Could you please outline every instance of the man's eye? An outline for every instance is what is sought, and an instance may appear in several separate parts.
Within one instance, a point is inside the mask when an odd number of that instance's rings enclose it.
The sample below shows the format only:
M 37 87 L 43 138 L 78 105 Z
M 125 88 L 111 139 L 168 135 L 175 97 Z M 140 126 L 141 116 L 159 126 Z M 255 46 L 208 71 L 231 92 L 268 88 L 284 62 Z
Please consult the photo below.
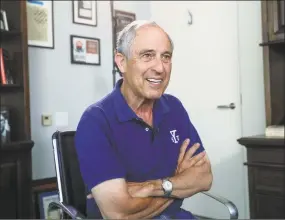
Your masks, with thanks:
M 164 61 L 170 61 L 171 60 L 171 56 L 169 55 L 163 55 L 163 57 L 162 57 Z
M 151 53 L 147 53 L 143 55 L 143 57 L 148 58 L 149 58 L 153 55 Z

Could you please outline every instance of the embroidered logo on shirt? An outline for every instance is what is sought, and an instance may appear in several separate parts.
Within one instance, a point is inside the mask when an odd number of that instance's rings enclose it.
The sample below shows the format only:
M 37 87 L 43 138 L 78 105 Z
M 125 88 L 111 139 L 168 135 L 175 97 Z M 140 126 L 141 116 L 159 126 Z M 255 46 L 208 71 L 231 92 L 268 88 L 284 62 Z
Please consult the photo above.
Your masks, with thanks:
M 172 130 L 171 132 L 170 130 L 171 138 L 172 142 L 174 143 L 178 143 L 179 141 L 179 135 L 176 135 L 176 131 L 178 130 Z

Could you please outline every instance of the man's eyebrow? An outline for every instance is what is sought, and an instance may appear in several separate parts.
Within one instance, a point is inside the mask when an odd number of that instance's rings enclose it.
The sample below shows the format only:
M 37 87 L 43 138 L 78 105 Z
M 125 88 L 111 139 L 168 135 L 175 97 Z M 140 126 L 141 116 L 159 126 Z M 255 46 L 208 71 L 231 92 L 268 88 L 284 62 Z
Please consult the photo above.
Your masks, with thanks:
M 139 53 L 139 55 L 141 55 L 145 53 L 151 52 L 152 53 L 156 51 L 152 49 L 143 49 L 145 50 L 141 50 Z M 172 55 L 172 52 L 170 51 L 165 51 L 161 54 L 167 54 Z
M 168 54 L 172 56 L 172 52 L 170 51 L 166 51 L 161 54 Z
M 148 52 L 156 52 L 152 49 L 144 49 L 140 51 L 139 50 L 139 55 L 141 55 Z

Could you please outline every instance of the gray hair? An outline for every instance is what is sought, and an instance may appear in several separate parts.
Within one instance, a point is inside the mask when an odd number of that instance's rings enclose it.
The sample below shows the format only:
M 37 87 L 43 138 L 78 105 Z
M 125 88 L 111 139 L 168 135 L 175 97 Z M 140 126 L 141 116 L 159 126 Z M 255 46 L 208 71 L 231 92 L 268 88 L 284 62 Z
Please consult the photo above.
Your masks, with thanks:
M 131 51 L 130 51 L 133 41 L 135 38 L 137 29 L 145 25 L 156 26 L 161 28 L 157 23 L 153 21 L 141 20 L 136 20 L 129 24 L 118 33 L 116 45 L 116 51 L 123 54 L 124 55 L 129 59 L 130 57 Z M 169 35 L 166 33 L 171 45 L 171 48 L 173 51 L 174 47 L 173 42 Z

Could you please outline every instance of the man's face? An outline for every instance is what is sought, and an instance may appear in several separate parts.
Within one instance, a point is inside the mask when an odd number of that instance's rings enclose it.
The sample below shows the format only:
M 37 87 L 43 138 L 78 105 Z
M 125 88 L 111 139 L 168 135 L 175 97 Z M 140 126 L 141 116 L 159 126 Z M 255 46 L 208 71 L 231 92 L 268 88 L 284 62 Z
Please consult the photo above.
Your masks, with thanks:
M 133 42 L 130 52 L 130 57 L 127 61 L 126 59 L 121 60 L 121 66 L 118 65 L 123 75 L 125 86 L 133 92 L 135 96 L 140 98 L 151 99 L 157 99 L 163 94 L 167 87 L 169 82 L 171 71 L 172 64 L 171 61 L 172 55 L 172 51 L 171 44 L 166 34 L 159 27 L 151 26 L 145 26 L 137 29 L 137 34 Z

